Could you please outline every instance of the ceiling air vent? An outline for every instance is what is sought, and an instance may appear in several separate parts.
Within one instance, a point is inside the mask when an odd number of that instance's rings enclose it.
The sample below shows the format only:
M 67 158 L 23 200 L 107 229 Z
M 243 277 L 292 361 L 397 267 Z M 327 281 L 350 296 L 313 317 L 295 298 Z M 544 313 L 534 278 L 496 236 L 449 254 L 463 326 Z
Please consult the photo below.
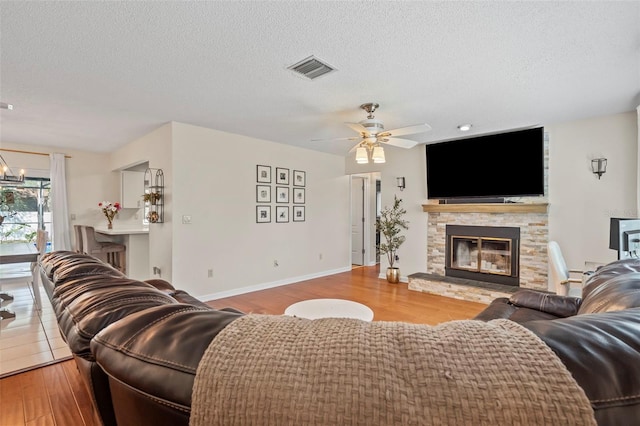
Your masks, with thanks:
M 312 80 L 331 72 L 336 70 L 329 65 L 321 61 L 313 56 L 307 58 L 287 68 L 306 77 Z

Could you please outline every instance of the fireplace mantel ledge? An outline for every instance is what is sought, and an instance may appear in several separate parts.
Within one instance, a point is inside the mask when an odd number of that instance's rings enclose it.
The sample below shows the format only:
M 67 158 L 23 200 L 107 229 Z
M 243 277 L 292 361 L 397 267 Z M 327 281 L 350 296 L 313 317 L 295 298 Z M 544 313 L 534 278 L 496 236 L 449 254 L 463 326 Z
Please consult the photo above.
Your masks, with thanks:
M 470 203 L 468 204 L 422 204 L 423 211 L 430 213 L 547 213 L 548 209 L 548 203 Z

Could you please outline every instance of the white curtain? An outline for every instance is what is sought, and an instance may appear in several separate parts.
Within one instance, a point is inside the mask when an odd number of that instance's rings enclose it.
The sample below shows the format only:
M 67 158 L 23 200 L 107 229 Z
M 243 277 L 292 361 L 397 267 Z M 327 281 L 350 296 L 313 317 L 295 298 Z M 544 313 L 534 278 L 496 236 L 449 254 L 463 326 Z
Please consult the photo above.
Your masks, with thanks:
M 636 194 L 637 200 L 637 208 L 636 217 L 640 217 L 640 104 L 637 108 L 637 123 L 638 131 L 637 133 L 638 141 L 637 176 L 637 196 Z
M 53 230 L 53 235 L 52 246 L 53 250 L 71 250 L 70 235 L 70 228 L 68 218 L 68 209 L 66 183 L 65 154 L 53 153 L 50 156 L 51 201 Z

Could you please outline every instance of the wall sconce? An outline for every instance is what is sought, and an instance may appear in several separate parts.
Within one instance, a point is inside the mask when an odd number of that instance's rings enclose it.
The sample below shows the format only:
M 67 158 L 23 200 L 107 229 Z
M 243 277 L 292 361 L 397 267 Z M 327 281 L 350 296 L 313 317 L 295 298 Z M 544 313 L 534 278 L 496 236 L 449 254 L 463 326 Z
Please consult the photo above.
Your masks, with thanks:
M 597 158 L 591 160 L 591 165 L 592 171 L 593 173 L 598 175 L 598 179 L 600 179 L 602 175 L 606 172 L 607 163 L 607 159 L 605 158 Z
M 397 177 L 397 185 L 401 192 L 405 187 L 405 177 Z

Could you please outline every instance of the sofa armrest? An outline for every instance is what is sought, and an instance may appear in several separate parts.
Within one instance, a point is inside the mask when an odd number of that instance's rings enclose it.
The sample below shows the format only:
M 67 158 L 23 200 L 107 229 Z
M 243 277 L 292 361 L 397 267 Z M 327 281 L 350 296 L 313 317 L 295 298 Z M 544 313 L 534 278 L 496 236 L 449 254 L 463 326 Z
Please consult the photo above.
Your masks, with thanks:
M 144 281 L 144 282 L 153 286 L 157 289 L 161 291 L 169 292 L 170 293 L 175 292 L 176 289 L 173 286 L 173 285 L 166 281 L 161 279 L 149 279 Z
M 517 306 L 524 307 L 541 311 L 560 317 L 569 317 L 577 314 L 582 298 L 564 296 L 536 291 L 534 290 L 523 289 L 515 293 L 510 297 L 509 302 Z
M 640 322 L 640 308 L 633 308 L 620 311 L 591 314 L 583 314 L 551 321 L 532 321 L 523 325 L 540 337 L 560 359 L 591 401 L 596 419 L 598 425 L 619 425 L 628 424 L 632 418 L 640 419 L 640 378 L 640 334 L 637 329 Z

